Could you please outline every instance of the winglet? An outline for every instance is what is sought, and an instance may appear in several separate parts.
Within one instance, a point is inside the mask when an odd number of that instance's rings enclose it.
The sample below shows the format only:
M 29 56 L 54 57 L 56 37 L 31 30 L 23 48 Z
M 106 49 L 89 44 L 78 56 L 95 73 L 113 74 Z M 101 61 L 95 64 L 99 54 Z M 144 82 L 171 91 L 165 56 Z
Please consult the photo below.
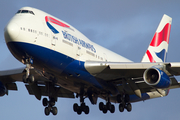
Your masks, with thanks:
M 164 14 L 158 27 L 148 48 L 144 56 L 143 57 L 141 62 L 165 62 L 166 58 L 166 56 L 168 49 L 170 33 L 171 26 L 172 20 L 172 18 Z

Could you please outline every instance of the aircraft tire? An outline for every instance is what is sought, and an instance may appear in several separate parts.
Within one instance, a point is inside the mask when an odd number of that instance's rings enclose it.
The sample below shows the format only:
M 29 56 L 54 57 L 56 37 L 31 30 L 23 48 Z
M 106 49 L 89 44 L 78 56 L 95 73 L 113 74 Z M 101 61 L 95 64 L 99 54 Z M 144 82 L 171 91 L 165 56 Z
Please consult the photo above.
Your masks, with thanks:
M 74 113 L 75 112 L 77 112 L 78 108 L 79 107 L 77 103 L 76 102 L 73 106 Z
M 102 111 L 104 107 L 104 103 L 102 102 L 100 102 L 99 105 L 99 110 Z
M 89 114 L 89 107 L 87 106 L 85 106 L 84 111 L 85 114 Z
M 22 79 L 24 83 L 28 83 L 27 78 L 26 80 L 26 75 L 25 73 L 22 77 Z
M 107 112 L 107 110 L 106 105 L 103 109 L 103 113 L 106 114 Z
M 132 108 L 132 107 L 131 103 L 128 103 L 126 107 L 127 111 L 130 112 L 131 112 Z
M 47 106 L 44 110 L 46 116 L 48 116 L 50 113 L 50 111 L 48 107 Z
M 113 113 L 115 112 L 115 107 L 116 106 L 112 105 L 111 106 L 110 112 Z
M 117 102 L 120 103 L 122 102 L 122 98 L 121 94 L 118 94 L 117 97 Z
M 80 106 L 79 105 L 77 112 L 78 115 L 81 115 L 82 111 Z
M 43 98 L 42 104 L 44 105 L 42 106 L 47 106 L 48 105 L 48 101 L 47 98 Z
M 123 104 L 119 104 L 119 111 L 122 112 L 124 111 L 124 105 Z
M 106 105 L 107 110 L 110 110 L 111 109 L 111 105 L 113 105 L 109 102 L 107 102 Z
M 52 113 L 53 115 L 57 115 L 57 110 L 58 112 L 57 107 L 52 107 Z
M 51 98 L 49 102 L 50 107 L 51 106 L 54 106 L 55 104 L 55 99 L 53 98 Z
M 33 75 L 29 75 L 28 77 L 28 81 L 29 85 L 32 85 L 35 81 L 35 79 Z

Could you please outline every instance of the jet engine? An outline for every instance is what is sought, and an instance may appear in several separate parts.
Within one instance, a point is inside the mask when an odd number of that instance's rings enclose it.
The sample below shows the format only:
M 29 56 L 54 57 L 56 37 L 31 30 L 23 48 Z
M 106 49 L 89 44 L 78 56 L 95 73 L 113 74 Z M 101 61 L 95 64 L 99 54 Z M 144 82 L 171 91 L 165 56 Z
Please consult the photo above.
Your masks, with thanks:
M 0 80 L 0 96 L 4 96 L 7 92 L 7 89 L 6 88 Z
M 171 82 L 171 81 L 168 75 L 163 71 L 155 67 L 151 67 L 151 68 L 146 69 L 143 76 L 145 82 L 149 85 L 156 88 L 168 88 L 170 86 Z

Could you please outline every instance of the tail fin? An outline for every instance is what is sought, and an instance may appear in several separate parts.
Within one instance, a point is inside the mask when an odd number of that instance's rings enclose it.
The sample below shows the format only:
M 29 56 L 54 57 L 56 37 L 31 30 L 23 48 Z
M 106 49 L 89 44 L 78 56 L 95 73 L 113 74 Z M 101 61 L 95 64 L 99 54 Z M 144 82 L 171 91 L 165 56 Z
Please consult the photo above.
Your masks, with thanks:
M 166 56 L 168 49 L 170 33 L 171 26 L 172 20 L 172 18 L 164 14 L 158 27 L 150 44 L 144 56 L 143 57 L 141 62 L 165 62 L 166 58 Z

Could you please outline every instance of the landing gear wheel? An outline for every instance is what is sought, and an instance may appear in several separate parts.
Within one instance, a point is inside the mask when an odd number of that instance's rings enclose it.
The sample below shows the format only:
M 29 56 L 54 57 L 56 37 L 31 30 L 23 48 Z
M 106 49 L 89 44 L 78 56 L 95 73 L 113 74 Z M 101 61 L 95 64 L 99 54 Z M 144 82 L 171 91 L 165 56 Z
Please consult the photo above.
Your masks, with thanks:
M 116 106 L 112 105 L 111 106 L 110 112 L 113 113 L 115 112 L 115 107 Z
M 50 98 L 49 104 L 50 106 L 54 106 L 55 104 L 55 99 L 54 98 Z
M 45 108 L 44 111 L 45 115 L 47 115 L 47 117 L 50 113 L 50 111 L 53 115 L 57 115 L 58 109 L 57 111 L 57 107 L 54 106 L 56 101 L 55 102 L 55 98 L 51 97 L 50 98 L 49 102 L 47 98 L 43 98 L 42 103 Z M 47 107 L 46 108 L 46 106 L 47 106 Z
M 47 98 L 43 98 L 42 104 L 44 105 L 42 106 L 47 106 L 48 105 L 48 101 Z
M 81 105 L 79 107 L 77 103 L 76 102 L 73 106 L 73 109 L 75 113 L 76 111 L 79 116 L 83 111 L 85 114 L 89 114 L 89 110 L 90 111 L 88 106 L 85 105 L 85 103 L 81 103 Z
M 109 102 L 106 103 L 106 107 L 109 111 L 111 108 L 111 103 Z
M 104 106 L 104 104 L 105 103 L 101 102 L 99 104 L 99 110 L 103 112 L 104 114 L 107 113 L 108 110 L 112 113 L 116 112 L 115 111 L 115 107 L 112 103 L 111 105 L 111 102 L 107 102 Z
M 50 114 L 50 110 L 47 106 L 44 110 L 46 116 L 48 116 Z
M 25 73 L 22 77 L 22 79 L 24 83 L 28 83 L 27 78 L 26 80 L 26 76 Z
M 82 112 L 81 108 L 82 107 L 78 106 L 77 114 L 80 115 Z
M 33 75 L 29 75 L 28 78 L 28 82 L 31 86 L 35 81 L 35 79 Z
M 52 111 L 51 111 L 53 115 L 57 115 L 57 107 L 52 107 Z
M 77 112 L 78 108 L 79 107 L 77 103 L 76 102 L 73 106 L 74 113 L 75 112 Z
M 106 114 L 107 112 L 107 108 L 104 104 L 103 113 Z
M 124 104 L 119 104 L 119 111 L 122 112 L 124 111 Z
M 122 102 L 122 97 L 120 93 L 118 96 L 117 94 L 117 102 L 120 103 Z
M 131 112 L 132 108 L 132 106 L 129 102 L 126 106 L 127 111 L 130 112 Z
M 86 103 L 81 103 L 81 107 L 80 105 L 81 110 L 84 110 L 86 105 L 84 104 Z
M 85 114 L 89 114 L 89 107 L 87 106 L 85 106 L 84 111 Z
M 104 107 L 104 103 L 102 102 L 100 102 L 99 105 L 99 110 L 102 111 Z

